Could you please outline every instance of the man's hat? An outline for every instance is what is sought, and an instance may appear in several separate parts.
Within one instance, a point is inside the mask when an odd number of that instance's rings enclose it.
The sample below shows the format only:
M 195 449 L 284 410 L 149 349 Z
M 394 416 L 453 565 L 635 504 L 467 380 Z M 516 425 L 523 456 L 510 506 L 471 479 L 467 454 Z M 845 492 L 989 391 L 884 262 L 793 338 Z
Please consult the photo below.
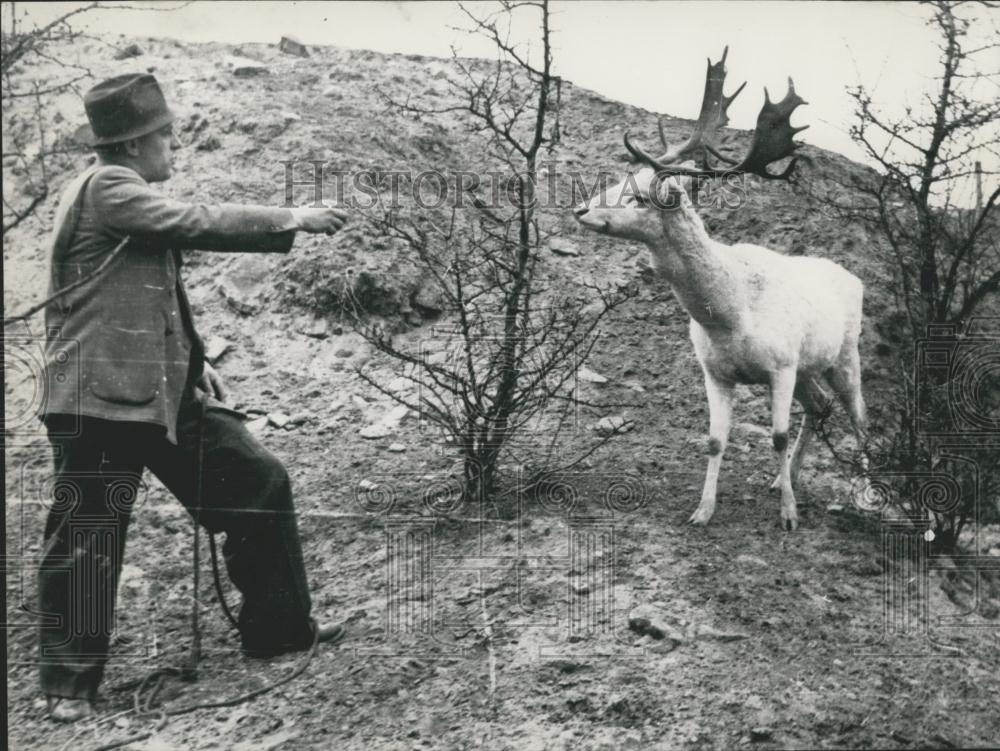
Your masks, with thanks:
M 75 139 L 89 146 L 99 146 L 111 144 L 142 136 L 157 130 L 172 122 L 176 118 L 168 107 L 163 94 L 155 77 L 149 74 L 126 74 L 103 81 L 92 88 L 84 95 L 84 104 L 89 123 L 76 131 Z

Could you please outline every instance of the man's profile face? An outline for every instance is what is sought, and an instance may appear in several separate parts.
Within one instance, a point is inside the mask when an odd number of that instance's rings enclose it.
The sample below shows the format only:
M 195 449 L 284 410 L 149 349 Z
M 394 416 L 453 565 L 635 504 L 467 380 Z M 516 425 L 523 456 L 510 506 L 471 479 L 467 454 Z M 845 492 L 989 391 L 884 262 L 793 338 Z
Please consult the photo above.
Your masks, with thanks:
M 169 124 L 160 129 L 136 139 L 136 152 L 133 158 L 136 169 L 147 182 L 152 183 L 168 180 L 172 173 L 171 158 L 172 147 L 176 144 L 171 125 Z

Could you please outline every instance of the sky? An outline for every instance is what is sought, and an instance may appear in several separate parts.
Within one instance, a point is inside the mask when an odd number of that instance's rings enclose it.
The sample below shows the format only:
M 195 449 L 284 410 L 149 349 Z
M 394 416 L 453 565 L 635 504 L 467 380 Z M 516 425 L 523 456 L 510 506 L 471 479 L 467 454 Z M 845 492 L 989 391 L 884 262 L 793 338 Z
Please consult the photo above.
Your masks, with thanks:
M 887 114 L 900 115 L 936 88 L 937 58 L 934 33 L 926 27 L 927 8 L 908 2 L 553 2 L 554 64 L 557 73 L 575 84 L 651 111 L 695 119 L 700 104 L 706 56 L 716 60 L 728 44 L 729 92 L 745 79 L 749 85 L 729 110 L 732 127 L 751 129 L 763 100 L 762 87 L 766 86 L 775 100 L 783 96 L 788 75 L 794 78 L 797 92 L 810 103 L 793 115 L 793 124 L 810 124 L 799 139 L 861 161 L 863 155 L 847 135 L 853 107 L 846 88 L 863 83 Z M 494 57 L 491 43 L 453 27 L 468 28 L 468 21 L 455 2 L 195 2 L 170 12 L 147 10 L 110 10 L 85 15 L 88 31 L 175 38 L 187 41 L 277 42 L 281 35 L 292 35 L 309 44 L 448 57 L 453 46 L 464 56 Z M 30 22 L 45 22 L 79 3 L 17 4 L 17 14 L 26 13 Z M 514 39 L 532 40 L 538 50 L 535 24 L 527 13 L 513 31 Z M 129 6 L 167 8 L 177 4 L 130 1 Z M 493 4 L 472 2 L 467 6 L 475 13 L 489 12 Z M 997 27 L 1000 13 L 988 18 L 990 29 Z

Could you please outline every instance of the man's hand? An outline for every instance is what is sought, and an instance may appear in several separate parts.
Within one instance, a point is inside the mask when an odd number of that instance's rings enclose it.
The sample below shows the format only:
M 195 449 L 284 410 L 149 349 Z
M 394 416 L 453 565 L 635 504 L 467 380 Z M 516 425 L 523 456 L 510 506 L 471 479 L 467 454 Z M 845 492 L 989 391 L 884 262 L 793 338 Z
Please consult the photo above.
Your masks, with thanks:
M 348 220 L 348 214 L 344 209 L 330 208 L 292 208 L 291 211 L 299 230 L 310 233 L 324 233 L 331 235 L 340 230 Z
M 204 364 L 203 372 L 198 383 L 198 387 L 221 402 L 225 403 L 228 399 L 229 395 L 228 389 L 225 385 L 221 377 L 207 361 Z

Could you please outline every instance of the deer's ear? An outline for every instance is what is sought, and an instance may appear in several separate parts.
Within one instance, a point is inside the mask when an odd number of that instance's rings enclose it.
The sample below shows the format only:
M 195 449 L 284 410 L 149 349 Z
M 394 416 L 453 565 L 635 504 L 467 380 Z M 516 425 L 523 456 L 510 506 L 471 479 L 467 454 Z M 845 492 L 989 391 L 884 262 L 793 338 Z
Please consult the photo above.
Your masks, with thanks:
M 676 178 L 686 195 L 691 196 L 692 185 L 693 179 L 689 176 L 683 175 Z M 696 169 L 697 165 L 693 160 L 689 160 L 682 163 L 680 166 L 685 168 Z
M 682 205 L 684 195 L 683 190 L 676 177 L 672 176 L 666 176 L 661 179 L 658 179 L 655 184 L 656 198 L 655 204 L 659 209 L 671 210 L 675 209 Z
M 690 197 L 693 181 L 691 177 L 683 175 L 673 175 L 656 179 L 655 187 L 658 203 L 661 207 L 674 208 L 680 205 L 683 195 Z M 688 161 L 678 166 L 694 169 L 696 164 L 692 161 Z

